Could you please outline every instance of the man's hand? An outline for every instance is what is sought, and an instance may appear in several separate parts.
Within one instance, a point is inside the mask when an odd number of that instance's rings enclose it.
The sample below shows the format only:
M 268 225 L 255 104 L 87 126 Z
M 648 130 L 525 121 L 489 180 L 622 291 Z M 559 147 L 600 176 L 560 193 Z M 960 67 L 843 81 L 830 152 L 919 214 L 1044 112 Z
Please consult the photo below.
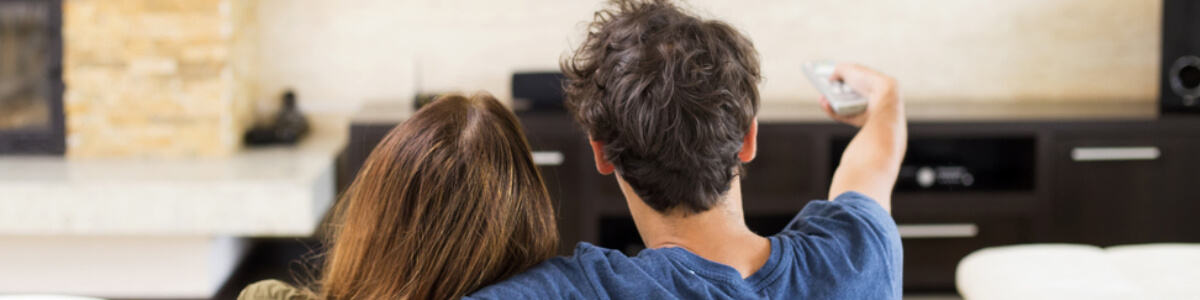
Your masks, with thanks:
M 819 100 L 822 108 L 831 118 L 837 121 L 858 127 L 863 127 L 873 110 L 884 109 L 895 109 L 895 104 L 900 101 L 896 91 L 896 84 L 893 78 L 862 66 L 854 64 L 839 64 L 830 78 L 831 81 L 841 81 L 848 85 L 854 90 L 868 99 L 867 111 L 855 115 L 845 116 L 837 115 L 832 109 L 827 99 L 822 95 Z
M 842 64 L 838 66 L 830 80 L 840 80 L 868 99 L 867 109 L 862 113 L 851 116 L 839 116 L 834 113 L 824 97 L 820 99 L 823 110 L 835 120 L 861 128 L 847 147 L 831 182 L 829 198 L 834 199 L 838 195 L 848 191 L 855 191 L 872 198 L 890 212 L 891 195 L 907 145 L 907 129 L 904 105 L 899 95 L 895 80 L 878 72 L 859 65 Z

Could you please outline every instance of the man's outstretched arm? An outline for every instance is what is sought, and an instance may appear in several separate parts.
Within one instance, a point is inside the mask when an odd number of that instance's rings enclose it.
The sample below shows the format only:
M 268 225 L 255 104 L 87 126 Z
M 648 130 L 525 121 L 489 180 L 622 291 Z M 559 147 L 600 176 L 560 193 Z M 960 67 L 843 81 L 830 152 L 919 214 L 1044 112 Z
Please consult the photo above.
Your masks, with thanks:
M 847 191 L 855 191 L 876 200 L 886 211 L 891 212 L 891 195 L 907 145 L 907 128 L 903 102 L 900 98 L 898 88 L 894 79 L 866 67 L 850 64 L 840 64 L 833 75 L 832 80 L 840 80 L 869 99 L 866 111 L 857 115 L 844 117 L 834 114 L 825 97 L 821 98 L 822 108 L 834 119 L 860 128 L 845 150 L 839 165 L 832 178 L 829 197 L 830 200 Z

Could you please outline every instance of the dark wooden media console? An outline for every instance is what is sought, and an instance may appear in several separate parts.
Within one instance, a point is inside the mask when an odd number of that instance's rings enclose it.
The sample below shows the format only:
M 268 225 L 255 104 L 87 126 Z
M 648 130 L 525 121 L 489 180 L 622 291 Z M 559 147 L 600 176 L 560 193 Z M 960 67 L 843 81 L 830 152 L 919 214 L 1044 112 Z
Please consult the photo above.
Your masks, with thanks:
M 1200 137 L 1200 116 L 1157 116 L 1152 103 L 1097 106 L 1067 105 L 982 105 L 949 107 L 910 105 L 910 147 L 893 202 L 893 215 L 901 229 L 905 250 L 904 283 L 908 291 L 953 291 L 956 263 L 968 253 L 985 247 L 1025 243 L 1083 243 L 1103 246 L 1136 243 L 1173 242 L 1200 242 Z M 828 121 L 812 106 L 783 107 L 767 105 L 760 116 L 759 151 L 742 183 L 747 224 L 762 235 L 777 233 L 808 201 L 826 199 L 830 177 L 854 128 Z M 643 247 L 614 178 L 597 174 L 585 136 L 564 112 L 519 113 L 555 202 L 562 238 L 561 254 L 569 254 L 577 242 L 586 241 L 634 254 Z M 407 114 L 400 105 L 367 107 L 369 114 L 355 119 L 341 177 L 351 178 L 374 145 Z

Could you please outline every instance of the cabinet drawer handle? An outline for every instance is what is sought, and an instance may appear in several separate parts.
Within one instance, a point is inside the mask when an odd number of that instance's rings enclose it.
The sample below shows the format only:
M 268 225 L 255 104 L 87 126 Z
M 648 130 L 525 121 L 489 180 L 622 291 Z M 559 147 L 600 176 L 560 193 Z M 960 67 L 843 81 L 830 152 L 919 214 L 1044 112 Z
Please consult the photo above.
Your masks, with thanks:
M 533 161 L 535 165 L 542 166 L 558 166 L 563 163 L 564 159 L 562 152 L 558 151 L 533 151 L 532 154 Z
M 1080 147 L 1073 149 L 1071 156 L 1074 161 L 1120 161 L 1143 160 L 1154 160 L 1160 157 L 1160 150 L 1156 147 Z
M 978 228 L 975 224 L 967 223 L 955 223 L 953 224 L 920 224 L 898 225 L 898 230 L 902 238 L 968 238 L 977 236 L 978 232 Z

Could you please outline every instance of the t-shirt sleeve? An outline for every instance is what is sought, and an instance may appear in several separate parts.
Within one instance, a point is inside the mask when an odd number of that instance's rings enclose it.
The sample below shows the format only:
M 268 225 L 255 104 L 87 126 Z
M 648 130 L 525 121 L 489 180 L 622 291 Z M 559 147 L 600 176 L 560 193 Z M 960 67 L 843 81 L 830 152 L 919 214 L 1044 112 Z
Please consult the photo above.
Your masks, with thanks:
M 483 288 L 462 299 L 591 299 L 597 297 L 580 265 L 576 260 L 578 257 L 555 257 L 541 263 L 530 269 L 498 283 Z
M 851 191 L 841 194 L 831 201 L 810 201 L 780 234 L 801 248 L 798 253 L 809 266 L 808 271 L 826 276 L 831 276 L 839 282 L 860 282 L 876 286 L 885 285 L 892 289 L 892 295 L 899 299 L 901 291 L 903 252 L 897 225 L 894 220 L 884 208 L 866 195 Z

